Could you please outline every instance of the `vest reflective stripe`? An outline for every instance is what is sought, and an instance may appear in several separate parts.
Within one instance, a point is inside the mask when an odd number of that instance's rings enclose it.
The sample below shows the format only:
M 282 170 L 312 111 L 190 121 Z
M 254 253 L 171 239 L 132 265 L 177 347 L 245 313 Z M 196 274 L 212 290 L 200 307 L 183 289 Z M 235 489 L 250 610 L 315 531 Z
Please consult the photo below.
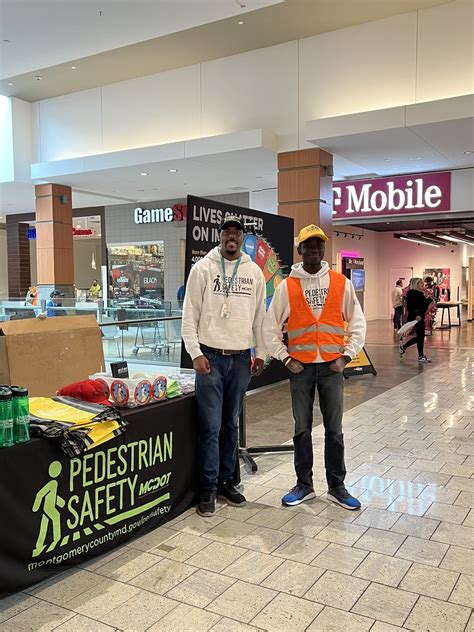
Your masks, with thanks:
M 291 340 L 301 336 L 307 333 L 314 332 L 318 331 L 317 330 L 317 326 L 315 325 L 311 325 L 310 327 L 292 330 L 291 332 L 288 332 L 288 339 Z
M 333 353 L 338 353 L 339 355 L 344 352 L 344 348 L 343 346 L 335 345 L 321 345 L 320 347 L 320 351 L 324 352 Z
M 344 337 L 345 333 L 343 315 L 342 316 L 346 278 L 342 275 L 333 271 L 329 271 L 329 287 L 325 304 L 320 313 L 319 319 L 316 318 L 305 297 L 301 285 L 301 280 L 293 277 L 288 277 L 286 281 L 290 307 L 290 313 L 287 326 L 287 330 L 289 343 L 288 350 L 292 357 L 304 363 L 310 363 L 315 362 L 318 356 L 318 351 L 323 361 L 331 361 L 339 357 L 344 352 Z
M 326 333 L 333 333 L 339 335 L 345 335 L 345 331 L 344 327 L 339 327 L 325 324 L 321 324 L 317 327 L 319 327 L 319 331 Z
M 287 350 L 291 353 L 298 351 L 317 351 L 318 347 L 314 344 L 299 344 L 295 345 L 289 345 Z

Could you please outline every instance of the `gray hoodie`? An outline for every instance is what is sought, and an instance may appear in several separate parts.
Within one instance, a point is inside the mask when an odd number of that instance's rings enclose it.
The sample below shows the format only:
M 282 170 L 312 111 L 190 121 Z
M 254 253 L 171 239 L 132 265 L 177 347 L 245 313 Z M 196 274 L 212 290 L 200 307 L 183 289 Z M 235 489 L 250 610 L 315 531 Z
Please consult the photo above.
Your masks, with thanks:
M 264 339 L 267 350 L 274 357 L 283 360 L 289 356 L 288 350 L 283 342 L 282 326 L 290 314 L 289 302 L 286 279 L 278 286 L 265 319 L 264 328 Z M 343 307 L 343 316 L 348 325 L 347 335 L 348 339 L 345 345 L 344 354 L 354 358 L 364 345 L 366 330 L 366 321 L 351 281 L 346 279 Z M 290 276 L 301 279 L 301 285 L 306 299 L 316 318 L 319 318 L 327 297 L 329 285 L 329 264 L 323 260 L 321 270 L 317 273 L 312 275 L 305 271 L 301 262 L 292 266 Z M 318 353 L 317 362 L 324 362 Z
M 256 356 L 263 359 L 265 355 L 262 330 L 265 313 L 266 283 L 262 272 L 246 253 L 242 253 L 242 258 L 227 299 L 222 282 L 223 276 L 220 248 L 218 245 L 193 266 L 187 282 L 183 313 L 182 335 L 185 346 L 192 359 L 202 355 L 200 344 L 220 349 L 243 350 L 256 347 Z M 224 259 L 225 276 L 229 285 L 237 261 L 228 261 Z M 231 314 L 228 318 L 222 318 L 222 310 L 225 303 Z

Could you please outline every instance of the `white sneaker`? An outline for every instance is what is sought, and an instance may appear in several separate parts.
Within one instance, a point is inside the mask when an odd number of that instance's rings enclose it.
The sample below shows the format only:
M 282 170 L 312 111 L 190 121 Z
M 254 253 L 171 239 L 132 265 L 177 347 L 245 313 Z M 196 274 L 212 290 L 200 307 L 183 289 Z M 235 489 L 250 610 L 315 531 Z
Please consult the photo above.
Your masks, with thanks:
M 422 356 L 419 356 L 418 361 L 421 363 L 430 363 L 433 361 L 430 359 L 425 355 Z

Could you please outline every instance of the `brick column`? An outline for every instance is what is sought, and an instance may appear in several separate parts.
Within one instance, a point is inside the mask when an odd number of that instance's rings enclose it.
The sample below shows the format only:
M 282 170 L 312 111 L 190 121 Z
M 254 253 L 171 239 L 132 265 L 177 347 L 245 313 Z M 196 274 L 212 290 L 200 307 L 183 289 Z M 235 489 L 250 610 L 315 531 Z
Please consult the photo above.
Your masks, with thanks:
M 325 260 L 332 264 L 332 181 L 332 170 L 333 158 L 331 154 L 321 149 L 311 148 L 278 154 L 278 214 L 293 218 L 295 235 L 306 225 L 315 224 L 321 227 L 329 238 L 326 248 Z M 301 260 L 295 248 L 294 253 L 294 262 Z
M 7 232 L 8 277 L 8 293 L 9 297 L 25 297 L 30 285 L 31 280 L 30 263 L 30 246 L 28 238 L 28 232 L 29 224 L 18 222 L 17 216 L 8 214 L 6 218 Z
M 35 185 L 36 205 L 37 272 L 38 287 L 40 291 L 41 298 L 48 298 L 51 291 L 57 289 L 65 293 L 67 297 L 74 297 L 74 274 L 73 235 L 71 187 L 54 184 Z

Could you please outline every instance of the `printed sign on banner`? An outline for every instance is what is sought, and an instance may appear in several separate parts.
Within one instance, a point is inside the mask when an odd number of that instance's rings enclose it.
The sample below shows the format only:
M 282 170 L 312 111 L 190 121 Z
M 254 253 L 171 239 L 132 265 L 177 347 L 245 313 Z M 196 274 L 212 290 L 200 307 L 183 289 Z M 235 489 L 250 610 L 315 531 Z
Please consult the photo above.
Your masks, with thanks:
M 243 249 L 262 270 L 267 284 L 267 310 L 276 288 L 283 278 L 283 273 L 288 274 L 293 261 L 294 228 L 292 219 L 247 208 L 236 206 L 221 202 L 188 195 L 187 210 L 185 277 L 187 281 L 191 267 L 220 242 L 219 227 L 227 215 L 237 216 L 245 222 L 252 223 L 256 234 L 249 228 L 249 232 L 244 239 Z M 289 375 L 280 363 L 272 362 L 261 376 L 251 380 L 250 390 L 286 379 Z M 182 367 L 192 367 L 192 363 L 183 345 L 181 363 Z
M 60 451 L 54 439 L 41 439 L 3 450 L 0 465 L 2 519 L 0 525 L 0 594 L 20 590 L 67 568 L 105 552 L 179 515 L 194 503 L 197 465 L 196 454 L 195 401 L 193 397 L 160 403 L 160 413 L 153 406 L 123 413 L 130 419 L 126 434 L 76 458 L 70 458 Z M 155 423 L 159 414 L 160 424 Z
M 398 176 L 390 178 L 376 178 L 368 180 L 360 180 L 337 182 L 333 183 L 334 205 L 333 220 L 357 220 L 381 216 L 404 215 L 449 211 L 451 207 L 451 172 L 435 172 L 437 173 L 414 174 L 406 176 Z

